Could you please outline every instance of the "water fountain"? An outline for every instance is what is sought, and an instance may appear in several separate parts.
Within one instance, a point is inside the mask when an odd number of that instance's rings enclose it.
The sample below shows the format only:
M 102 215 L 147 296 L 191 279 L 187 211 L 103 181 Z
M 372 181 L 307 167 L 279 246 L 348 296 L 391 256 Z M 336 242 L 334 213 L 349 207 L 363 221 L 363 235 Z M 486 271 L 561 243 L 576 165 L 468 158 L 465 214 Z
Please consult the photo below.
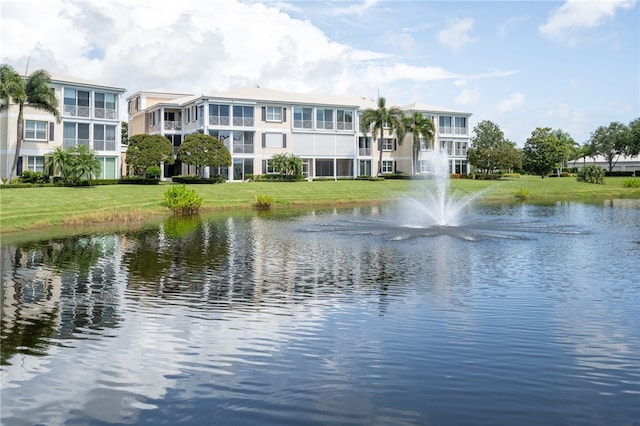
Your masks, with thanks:
M 416 196 L 406 196 L 400 199 L 398 205 L 398 216 L 401 226 L 422 228 L 435 227 L 454 227 L 460 225 L 460 213 L 478 194 L 463 197 L 459 197 L 449 191 L 450 175 L 448 154 L 444 151 L 434 150 L 426 153 L 423 157 L 427 162 L 427 174 L 425 180 L 416 181 L 419 185 Z

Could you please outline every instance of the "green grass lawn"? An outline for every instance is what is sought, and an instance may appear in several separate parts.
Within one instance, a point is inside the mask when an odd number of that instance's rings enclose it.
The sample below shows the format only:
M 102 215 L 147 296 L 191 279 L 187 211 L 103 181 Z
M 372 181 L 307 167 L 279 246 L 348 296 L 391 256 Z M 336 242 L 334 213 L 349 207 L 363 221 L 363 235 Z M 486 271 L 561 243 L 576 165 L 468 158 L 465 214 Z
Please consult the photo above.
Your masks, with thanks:
M 159 185 L 115 185 L 71 188 L 57 187 L 9 189 L 0 190 L 0 232 L 5 233 L 38 228 L 93 223 L 142 221 L 172 214 L 163 204 L 163 194 L 169 184 L 164 183 Z M 203 208 L 205 212 L 228 209 L 251 208 L 257 194 L 272 196 L 275 200 L 275 209 L 287 206 L 347 205 L 351 204 L 383 202 L 405 194 L 411 194 L 425 182 L 404 180 L 358 181 L 347 180 L 343 181 L 328 181 L 276 183 L 258 182 L 189 186 L 204 198 Z M 464 195 L 484 191 L 479 199 L 491 202 L 514 202 L 516 192 L 522 188 L 530 193 L 527 202 L 544 202 L 560 200 L 592 200 L 627 197 L 640 198 L 640 188 L 623 188 L 622 183 L 625 178 L 606 177 L 605 186 L 577 182 L 575 178 L 545 178 L 524 176 L 516 179 L 495 181 L 481 181 L 458 179 L 451 181 L 451 190 Z

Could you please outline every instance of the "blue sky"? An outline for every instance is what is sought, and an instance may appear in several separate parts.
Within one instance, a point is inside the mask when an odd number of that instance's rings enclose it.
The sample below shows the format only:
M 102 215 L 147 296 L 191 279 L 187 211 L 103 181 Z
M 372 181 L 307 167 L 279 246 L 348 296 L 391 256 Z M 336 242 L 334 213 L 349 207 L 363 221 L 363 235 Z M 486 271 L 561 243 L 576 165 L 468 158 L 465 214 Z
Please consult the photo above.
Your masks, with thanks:
M 191 93 L 207 93 L 256 84 L 279 90 L 371 97 L 383 96 L 393 103 L 404 104 L 416 102 L 473 113 L 471 127 L 484 119 L 497 123 L 509 139 L 522 146 L 534 128 L 545 126 L 566 131 L 582 145 L 597 127 L 617 120 L 626 124 L 640 115 L 640 8 L 636 0 L 563 1 L 463 1 L 311 1 L 159 0 L 153 2 L 122 0 L 0 0 L 1 61 L 23 71 L 30 56 L 30 70 L 39 68 L 126 88 L 128 96 L 138 90 L 163 88 Z

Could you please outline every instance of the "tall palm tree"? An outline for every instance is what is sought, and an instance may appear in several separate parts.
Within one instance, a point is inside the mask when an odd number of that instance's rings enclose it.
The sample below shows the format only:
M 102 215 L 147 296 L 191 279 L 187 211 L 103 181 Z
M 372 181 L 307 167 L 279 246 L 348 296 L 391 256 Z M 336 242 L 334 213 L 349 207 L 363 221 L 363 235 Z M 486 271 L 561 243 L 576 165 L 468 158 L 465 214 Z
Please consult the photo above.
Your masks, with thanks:
M 97 158 L 94 151 L 90 149 L 85 145 L 79 145 L 74 151 L 73 155 L 75 156 L 74 161 L 72 163 L 72 172 L 77 180 L 83 179 L 87 179 L 90 185 L 93 178 L 99 174 L 101 170 L 101 166 L 100 162 Z
M 382 161 L 384 130 L 386 127 L 390 135 L 395 131 L 399 144 L 402 144 L 406 131 L 404 122 L 405 118 L 404 112 L 400 108 L 396 107 L 387 108 L 385 98 L 379 97 L 377 103 L 377 109 L 369 108 L 363 111 L 360 124 L 360 131 L 364 134 L 371 132 L 374 143 L 379 135 L 378 147 L 379 151 L 378 175 L 382 174 Z
M 71 167 L 73 161 L 71 149 L 58 146 L 49 154 L 45 156 L 44 166 L 45 174 L 52 176 L 62 176 L 64 182 L 67 182 L 72 172 Z
M 0 106 L 0 110 L 8 109 L 12 103 L 19 106 L 17 122 L 17 135 L 14 160 L 8 178 L 11 179 L 16 170 L 24 135 L 24 108 L 25 104 L 31 107 L 48 112 L 55 116 L 58 123 L 61 121 L 60 114 L 58 107 L 58 101 L 50 86 L 51 79 L 49 73 L 43 70 L 36 71 L 25 77 L 20 76 L 10 65 L 2 64 L 0 67 L 0 99 L 2 103 Z
M 417 168 L 418 153 L 420 149 L 420 139 L 423 138 L 427 144 L 430 144 L 433 140 L 435 133 L 435 125 L 433 121 L 430 117 L 424 117 L 422 113 L 418 111 L 414 111 L 412 115 L 405 118 L 405 123 L 404 123 L 406 131 L 412 133 L 413 144 L 412 155 L 412 171 L 415 175 Z

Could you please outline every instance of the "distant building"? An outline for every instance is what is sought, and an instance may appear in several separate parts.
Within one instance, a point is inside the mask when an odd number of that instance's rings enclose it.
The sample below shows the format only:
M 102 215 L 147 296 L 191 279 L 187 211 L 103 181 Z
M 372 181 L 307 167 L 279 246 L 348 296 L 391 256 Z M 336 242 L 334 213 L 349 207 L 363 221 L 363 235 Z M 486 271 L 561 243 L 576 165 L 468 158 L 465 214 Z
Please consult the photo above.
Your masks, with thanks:
M 119 103 L 125 89 L 51 73 L 51 86 L 59 102 L 59 109 L 62 120 L 58 124 L 54 116 L 46 112 L 24 105 L 24 137 L 15 176 L 19 176 L 24 170 L 43 172 L 44 167 L 44 156 L 57 147 L 75 147 L 83 144 L 95 151 L 102 167 L 100 178 L 120 178 L 120 150 L 121 136 Z M 11 104 L 9 108 L 0 112 L 0 178 L 8 178 L 15 156 L 18 106 Z
M 248 176 L 273 173 L 269 159 L 277 153 L 291 153 L 302 159 L 304 166 L 303 174 L 309 179 L 326 178 L 352 178 L 377 174 L 379 154 L 377 144 L 381 142 L 383 150 L 382 173 L 413 173 L 412 152 L 412 136 L 408 134 L 401 145 L 393 135 L 385 135 L 382 141 L 377 138 L 375 147 L 370 134 L 365 136 L 359 132 L 360 116 L 365 109 L 377 107 L 376 100 L 357 97 L 344 97 L 283 92 L 255 86 L 208 95 L 194 95 L 159 89 L 138 91 L 128 98 L 129 134 L 161 134 L 171 140 L 175 153 L 187 134 L 198 132 L 214 136 L 224 143 L 232 155 L 233 167 L 207 171 L 210 175 L 222 174 L 230 181 L 242 181 Z M 433 119 L 437 129 L 434 146 L 446 149 L 450 157 L 450 172 L 465 174 L 469 171 L 466 159 L 469 137 L 468 119 L 472 114 L 442 108 L 416 104 L 400 107 L 408 114 L 418 111 Z M 195 169 L 177 161 L 174 165 L 163 165 L 163 177 L 193 173 Z M 418 173 L 427 171 L 425 161 L 419 157 Z M 421 154 L 434 148 L 422 142 Z
M 640 155 L 635 156 L 620 156 L 615 163 L 613 167 L 613 171 L 634 171 L 636 176 L 640 176 Z M 585 157 L 569 162 L 569 166 L 572 167 L 582 168 L 586 165 L 590 165 L 594 164 L 605 169 L 607 172 L 609 169 L 609 164 L 601 154 L 594 157 Z

